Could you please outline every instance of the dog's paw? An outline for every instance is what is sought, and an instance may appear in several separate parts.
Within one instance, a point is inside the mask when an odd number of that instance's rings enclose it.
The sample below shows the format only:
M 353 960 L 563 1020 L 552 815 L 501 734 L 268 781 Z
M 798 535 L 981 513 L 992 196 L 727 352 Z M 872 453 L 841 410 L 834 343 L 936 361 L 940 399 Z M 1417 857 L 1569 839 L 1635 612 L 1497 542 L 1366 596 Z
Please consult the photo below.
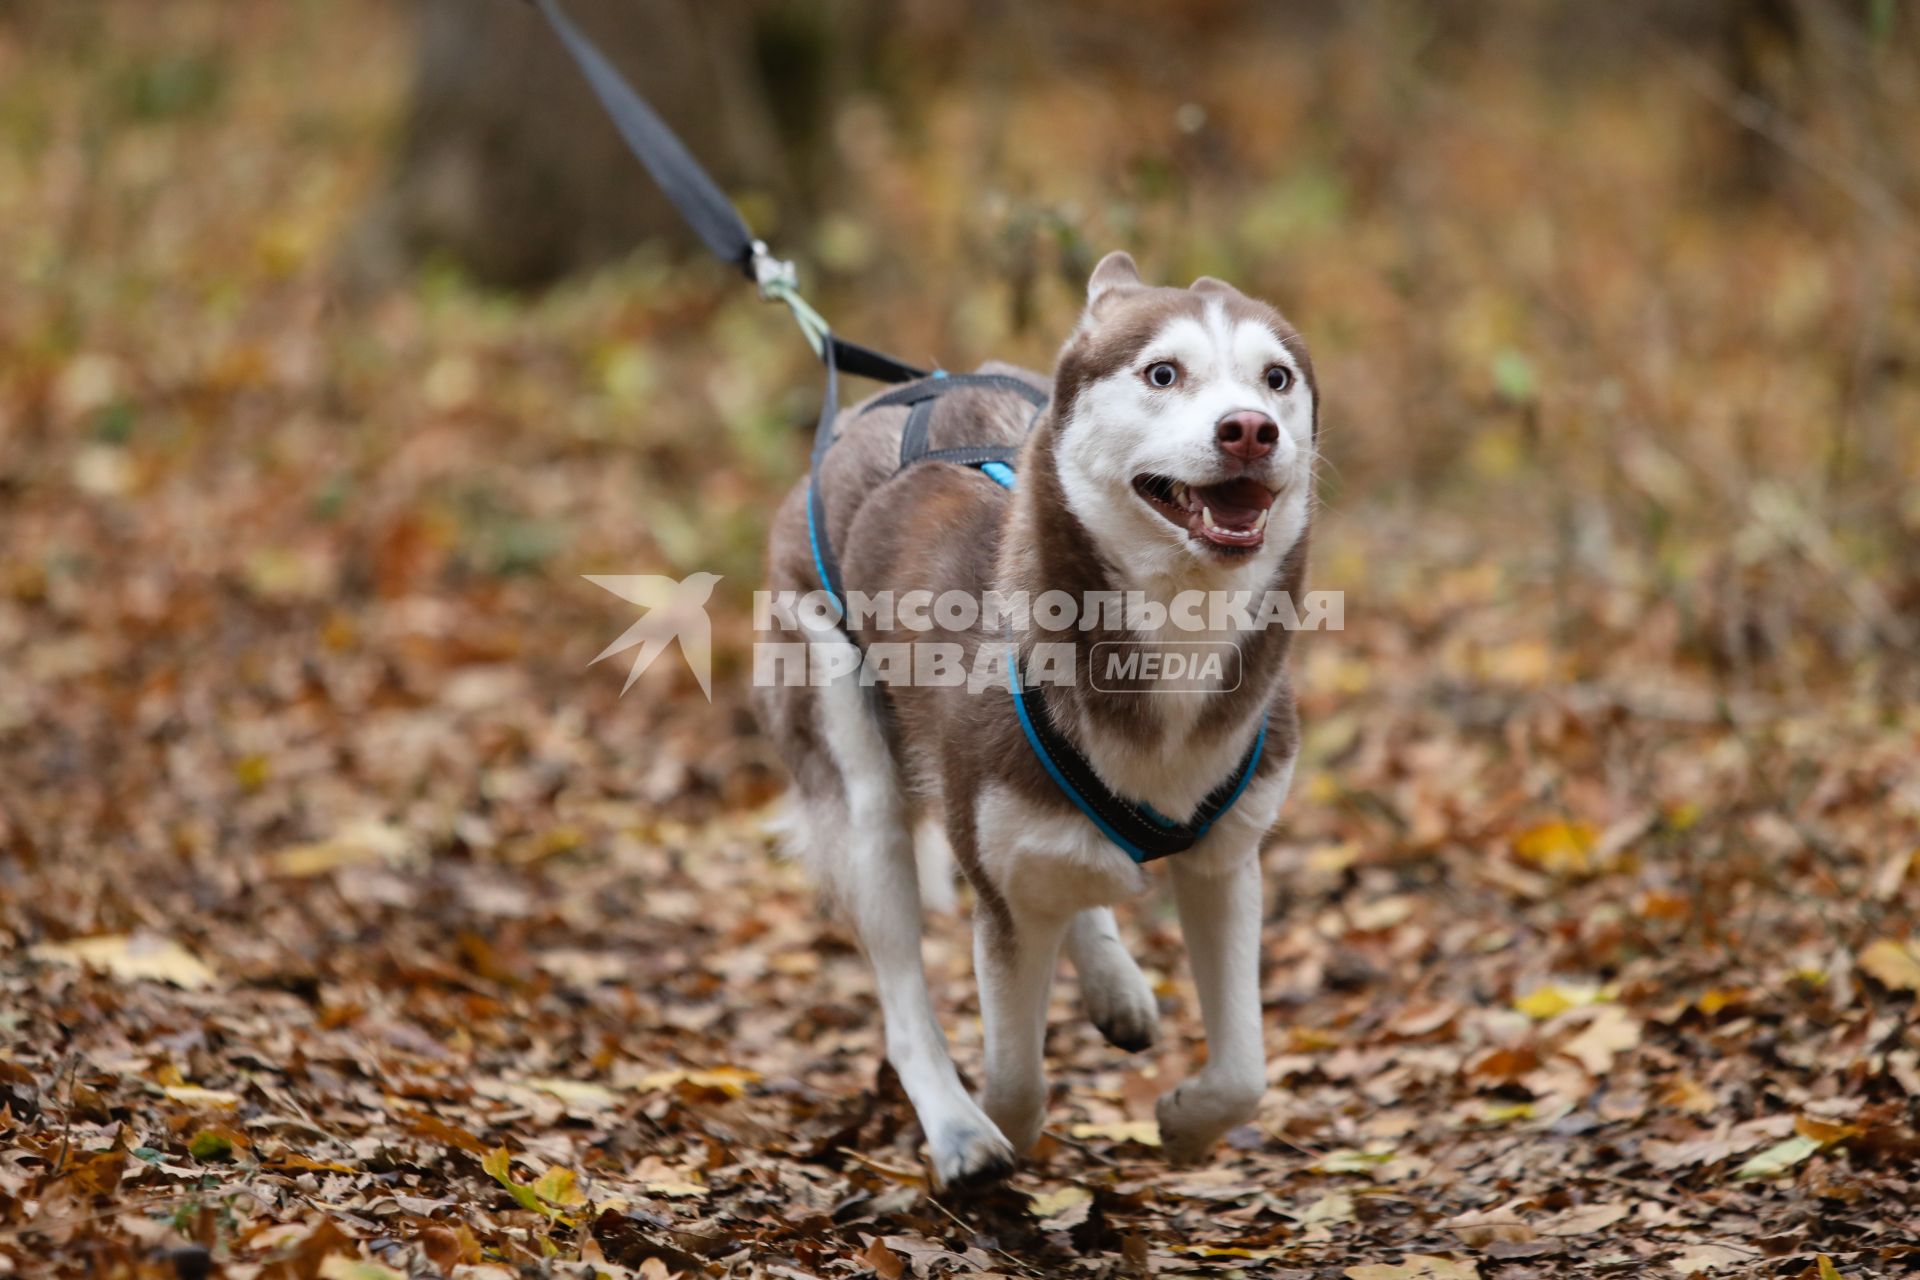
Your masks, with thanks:
M 947 1191 L 978 1189 L 1002 1181 L 1015 1168 L 1015 1152 L 1013 1147 L 997 1128 L 987 1124 L 983 1126 L 959 1126 L 943 1130 L 932 1144 L 935 1178 L 940 1190 Z
M 1188 1164 L 1202 1159 L 1229 1130 L 1252 1119 L 1256 1115 L 1263 1090 L 1258 1081 L 1235 1083 L 1211 1079 L 1204 1072 L 1163 1095 L 1155 1106 L 1164 1155 L 1174 1164 Z
M 1082 979 L 1082 995 L 1089 1019 L 1109 1043 L 1128 1052 L 1138 1052 L 1154 1046 L 1158 1038 L 1159 1018 L 1158 1002 L 1145 978 L 1136 967 L 1130 965 L 1123 969 L 1103 971 L 1096 980 Z
M 1130 1053 L 1150 1048 L 1158 1039 L 1159 1005 L 1150 985 L 1134 961 L 1116 945 L 1101 952 L 1098 966 L 1090 964 L 1079 973 L 1082 1000 L 1089 1019 L 1108 1042 Z

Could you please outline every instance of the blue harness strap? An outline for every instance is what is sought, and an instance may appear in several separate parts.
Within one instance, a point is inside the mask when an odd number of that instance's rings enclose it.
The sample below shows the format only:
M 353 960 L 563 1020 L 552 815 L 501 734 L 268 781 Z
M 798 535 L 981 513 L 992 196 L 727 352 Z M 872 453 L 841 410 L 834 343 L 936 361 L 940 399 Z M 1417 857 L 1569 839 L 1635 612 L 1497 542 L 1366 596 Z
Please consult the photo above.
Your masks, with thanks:
M 1139 865 L 1190 850 L 1239 799 L 1254 775 L 1262 755 L 1268 722 L 1264 715 L 1250 747 L 1234 773 L 1204 798 L 1189 821 L 1179 822 L 1157 812 L 1152 806 L 1119 798 L 1100 778 L 1084 755 L 1067 740 L 1053 724 L 1040 688 L 1026 690 L 1020 677 L 1018 645 L 1008 641 L 1009 684 L 1016 715 L 1027 742 L 1054 783 L 1094 826 Z

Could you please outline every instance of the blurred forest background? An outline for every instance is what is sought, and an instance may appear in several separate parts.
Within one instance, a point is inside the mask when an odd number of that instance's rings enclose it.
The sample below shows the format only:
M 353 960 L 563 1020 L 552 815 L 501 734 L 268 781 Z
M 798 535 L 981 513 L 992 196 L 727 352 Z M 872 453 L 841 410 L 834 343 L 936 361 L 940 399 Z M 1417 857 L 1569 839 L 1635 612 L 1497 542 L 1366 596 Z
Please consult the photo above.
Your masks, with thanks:
M 748 616 L 768 513 L 804 468 L 818 369 L 785 316 L 700 252 L 625 153 L 530 7 L 513 0 L 0 1 L 0 1274 L 359 1275 L 589 1263 L 610 1275 L 1252 1274 L 1512 1277 L 1606 1272 L 1874 1276 L 1913 1266 L 1920 793 L 1920 25 L 1902 0 L 1351 2 L 577 0 L 570 6 L 715 171 L 841 332 L 922 364 L 1050 363 L 1101 252 L 1127 247 L 1153 280 L 1219 275 L 1282 307 L 1309 338 L 1322 384 L 1324 469 L 1311 585 L 1347 592 L 1346 629 L 1300 646 L 1306 757 L 1270 865 L 1268 999 L 1275 1091 L 1212 1169 L 1181 1173 L 1154 1159 L 1150 1100 L 1202 1052 L 1173 927 L 1149 902 L 1128 933 L 1162 978 L 1170 1034 L 1140 1062 L 1099 1047 L 1064 986 L 1055 1012 L 1056 1133 L 1007 1195 L 957 1214 L 923 1186 L 910 1115 L 878 1068 L 879 1025 L 858 957 L 758 826 L 782 779 L 744 712 Z M 667 660 L 620 700 L 621 672 L 587 664 L 632 614 L 581 574 L 719 571 L 715 704 Z M 978 1062 L 964 923 L 935 920 L 928 953 L 964 1067 Z

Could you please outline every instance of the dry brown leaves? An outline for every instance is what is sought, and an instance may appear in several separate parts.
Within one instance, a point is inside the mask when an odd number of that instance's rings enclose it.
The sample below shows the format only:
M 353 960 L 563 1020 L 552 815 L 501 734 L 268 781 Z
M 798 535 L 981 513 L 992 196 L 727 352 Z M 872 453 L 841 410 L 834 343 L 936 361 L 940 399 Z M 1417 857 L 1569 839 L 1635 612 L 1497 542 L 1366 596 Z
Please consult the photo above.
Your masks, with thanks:
M 1207 146 L 1311 166 L 1145 208 L 1136 234 L 1262 273 L 1319 345 L 1336 494 L 1316 534 L 1316 584 L 1349 592 L 1345 633 L 1305 638 L 1298 670 L 1307 745 L 1286 822 L 1267 851 L 1266 998 L 1272 1085 L 1259 1117 L 1197 1169 L 1164 1164 L 1152 1104 L 1204 1054 L 1176 930 L 1157 896 L 1130 913 L 1128 938 L 1159 983 L 1169 1034 L 1140 1059 L 1103 1045 L 1063 983 L 1052 1014 L 1050 1130 L 1008 1188 L 970 1201 L 930 1194 L 912 1113 L 879 1059 L 880 1026 L 861 958 L 760 827 L 780 780 L 742 710 L 745 591 L 765 510 L 801 466 L 812 374 L 791 335 L 713 276 L 649 265 L 515 307 L 435 276 L 369 299 L 335 291 L 325 266 L 379 168 L 402 66 L 391 13 L 352 5 L 118 7 L 95 52 L 20 49 L 0 11 L 1 235 L 0 508 L 0 1274 L 360 1280 L 405 1276 L 842 1277 L 1249 1275 L 1394 1280 L 1609 1275 L 1874 1277 L 1919 1267 L 1920 732 L 1888 637 L 1917 600 L 1897 571 L 1835 582 L 1852 545 L 1773 494 L 1750 511 L 1700 480 L 1765 436 L 1784 474 L 1821 473 L 1826 454 L 1792 429 L 1833 418 L 1831 386 L 1867 404 L 1875 364 L 1846 298 L 1883 296 L 1886 340 L 1912 334 L 1912 267 L 1835 257 L 1839 244 L 1737 203 L 1679 214 L 1660 202 L 1690 179 L 1686 91 L 1663 80 L 1542 113 L 1504 71 L 1406 99 L 1365 26 L 1324 66 L 1258 41 L 1210 44 Z M 1046 356 L 1073 313 L 1071 290 L 1040 291 L 1044 325 L 1016 333 L 976 242 L 941 232 L 957 179 L 862 115 L 846 131 L 876 187 L 874 239 L 961 247 L 894 265 L 977 290 L 936 305 L 900 286 L 849 331 L 902 335 L 901 349 Z M 591 655 L 630 620 L 579 574 L 725 568 L 715 705 L 664 667 L 626 698 Z M 1082 102 L 1052 78 L 1011 95 L 1016 173 L 1126 172 L 1183 100 L 1142 82 Z M 928 966 L 964 1070 L 980 1062 L 964 920 L 931 921 Z M 211 114 L 122 118 L 197 65 L 228 57 Z M 973 136 L 981 95 L 931 91 L 932 136 Z M 1354 141 L 1337 164 L 1299 151 L 1320 118 Z M 1467 461 L 1411 507 L 1368 496 L 1418 487 L 1455 453 Z

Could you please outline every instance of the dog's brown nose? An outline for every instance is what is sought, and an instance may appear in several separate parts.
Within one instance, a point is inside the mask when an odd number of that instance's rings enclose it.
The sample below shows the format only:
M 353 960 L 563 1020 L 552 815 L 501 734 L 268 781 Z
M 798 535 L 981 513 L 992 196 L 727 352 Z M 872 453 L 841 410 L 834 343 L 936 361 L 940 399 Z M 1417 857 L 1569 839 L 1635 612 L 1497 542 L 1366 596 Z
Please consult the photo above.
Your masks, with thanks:
M 1259 460 L 1272 452 L 1279 435 L 1279 428 L 1273 420 L 1262 412 L 1247 410 L 1229 414 L 1216 423 L 1216 444 L 1223 452 L 1245 461 Z

